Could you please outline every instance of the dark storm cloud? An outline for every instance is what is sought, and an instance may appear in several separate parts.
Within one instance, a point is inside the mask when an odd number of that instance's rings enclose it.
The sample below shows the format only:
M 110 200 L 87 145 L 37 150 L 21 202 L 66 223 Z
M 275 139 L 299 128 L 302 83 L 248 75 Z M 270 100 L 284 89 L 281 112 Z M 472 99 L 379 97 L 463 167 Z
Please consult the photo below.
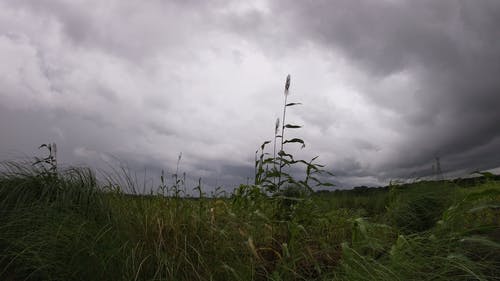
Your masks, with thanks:
M 500 125 L 500 62 L 500 1 L 399 1 L 395 0 L 269 1 L 111 1 L 9 0 L 0 2 L 0 115 L 0 157 L 4 159 L 16 152 L 36 155 L 38 144 L 57 141 L 63 162 L 101 166 L 98 162 L 126 163 L 139 174 L 146 167 L 154 178 L 162 169 L 171 174 L 176 168 L 177 155 L 182 151 L 181 170 L 187 172 L 192 183 L 201 177 L 209 185 L 237 186 L 253 173 L 253 153 L 263 140 L 269 139 L 281 105 L 284 79 L 288 73 L 292 74 L 290 100 L 304 104 L 286 113 L 288 122 L 305 126 L 287 135 L 305 138 L 306 149 L 289 149 L 300 158 L 309 159 L 320 154 L 319 161 L 337 176 L 334 180 L 341 186 L 384 184 L 395 178 L 413 178 L 430 174 L 434 158 L 440 155 L 443 171 L 452 174 L 499 166 Z
M 401 121 L 399 131 L 408 138 L 398 146 L 399 154 L 376 170 L 387 172 L 387 176 L 408 175 L 408 171 L 425 164 L 429 166 L 434 155 L 439 155 L 444 159 L 455 159 L 453 163 L 445 162 L 451 170 L 474 166 L 490 168 L 500 165 L 500 160 L 496 160 L 500 147 L 494 140 L 500 136 L 500 113 L 500 38 L 498 28 L 500 24 L 500 2 L 495 0 L 467 1 L 398 1 L 338 0 L 334 1 L 318 1 L 274 2 L 274 10 L 287 18 L 286 35 L 299 41 L 306 39 L 327 49 L 344 53 L 367 77 L 368 85 L 360 85 L 365 97 L 380 107 L 393 111 Z M 417 82 L 418 87 L 411 89 L 399 88 L 399 92 L 388 92 L 381 84 L 384 79 L 391 79 L 401 75 Z M 475 158 L 467 153 L 480 146 L 487 148 L 490 154 Z M 468 155 L 468 160 L 464 161 L 456 155 Z M 490 164 L 482 166 L 481 161 Z

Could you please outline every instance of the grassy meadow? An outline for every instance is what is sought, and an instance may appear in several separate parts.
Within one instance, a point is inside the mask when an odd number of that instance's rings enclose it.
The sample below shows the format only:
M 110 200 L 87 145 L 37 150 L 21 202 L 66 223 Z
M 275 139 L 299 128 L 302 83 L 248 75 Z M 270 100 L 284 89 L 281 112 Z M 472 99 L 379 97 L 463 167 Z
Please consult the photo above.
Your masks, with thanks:
M 229 197 L 207 198 L 200 191 L 200 198 L 184 198 L 173 193 L 179 181 L 171 183 L 168 197 L 159 187 L 157 194 L 143 195 L 123 193 L 123 187 L 111 181 L 98 182 L 90 169 L 76 168 L 56 171 L 26 164 L 4 163 L 0 181 L 0 280 L 500 280 L 500 183 L 491 178 L 465 184 L 447 181 L 395 185 L 384 188 L 314 193 L 291 184 L 270 195 L 258 185 L 241 185 Z

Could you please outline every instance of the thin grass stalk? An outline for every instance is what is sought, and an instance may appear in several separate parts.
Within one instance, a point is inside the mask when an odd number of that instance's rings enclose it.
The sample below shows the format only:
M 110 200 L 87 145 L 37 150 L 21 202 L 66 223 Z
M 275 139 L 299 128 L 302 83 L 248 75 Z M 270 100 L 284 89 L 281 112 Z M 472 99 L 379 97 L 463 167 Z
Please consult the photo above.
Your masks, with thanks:
M 258 151 L 259 150 L 255 151 L 255 159 L 254 163 L 255 168 L 253 169 L 255 169 L 254 173 L 255 177 L 254 180 L 254 184 L 257 185 L 259 184 L 258 177 Z
M 289 93 L 289 89 L 291 80 L 291 77 L 289 73 L 286 79 L 284 94 L 285 98 L 284 99 L 283 112 L 281 132 L 281 143 L 280 152 L 283 152 L 284 141 L 284 137 L 285 125 L 286 124 L 285 119 L 286 115 L 287 99 Z M 280 156 L 279 174 L 278 179 L 278 191 L 279 191 L 281 183 L 282 162 L 282 156 Z
M 278 117 L 275 124 L 274 145 L 273 152 L 273 172 L 277 171 L 276 164 L 276 147 L 278 135 L 280 123 L 280 119 Z M 275 186 L 276 184 L 276 179 L 277 178 L 273 177 L 273 182 Z

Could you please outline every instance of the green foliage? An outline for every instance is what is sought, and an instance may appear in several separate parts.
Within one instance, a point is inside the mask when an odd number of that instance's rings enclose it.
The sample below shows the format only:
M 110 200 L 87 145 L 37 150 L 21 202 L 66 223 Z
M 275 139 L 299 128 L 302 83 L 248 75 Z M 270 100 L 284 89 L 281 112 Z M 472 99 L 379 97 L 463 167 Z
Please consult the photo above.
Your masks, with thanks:
M 393 186 L 390 191 L 390 196 L 387 214 L 389 221 L 398 227 L 404 232 L 410 233 L 415 232 L 424 231 L 432 228 L 441 217 L 443 213 L 453 200 L 457 190 L 449 183 L 442 183 L 438 184 L 430 182 L 421 182 L 413 185 Z
M 271 196 L 259 185 L 240 185 L 229 198 L 186 198 L 161 195 L 131 195 L 122 192 L 118 183 L 99 184 L 89 169 L 58 169 L 57 181 L 50 182 L 38 175 L 40 171 L 29 164 L 6 163 L 0 176 L 0 280 L 374 280 L 497 280 L 500 275 L 500 212 L 500 184 L 495 182 L 464 188 L 444 183 L 425 182 L 385 189 L 363 189 L 316 194 L 298 184 L 290 184 Z M 428 215 L 412 206 L 423 204 L 421 198 L 440 199 L 437 209 L 427 208 Z M 414 225 L 395 219 L 397 209 L 411 218 L 430 218 L 430 225 L 424 219 Z M 196 190 L 203 194 L 200 181 Z
M 318 157 L 318 155 L 309 161 L 295 159 L 293 155 L 285 151 L 285 145 L 294 144 L 300 144 L 303 149 L 305 146 L 305 140 L 295 137 L 289 139 L 285 139 L 285 135 L 286 129 L 298 129 L 303 126 L 285 123 L 286 117 L 286 111 L 288 107 L 296 106 L 302 104 L 297 102 L 288 103 L 289 90 L 291 79 L 289 74 L 285 83 L 284 100 L 282 114 L 281 132 L 280 129 L 280 118 L 277 119 L 275 125 L 273 154 L 265 152 L 266 145 L 271 143 L 271 141 L 265 141 L 255 153 L 255 179 L 254 184 L 261 186 L 270 194 L 276 194 L 281 192 L 283 187 L 290 188 L 290 185 L 296 185 L 298 189 L 308 189 L 311 193 L 315 187 L 324 186 L 333 186 L 333 184 L 321 181 L 320 175 L 331 175 L 331 173 L 323 170 L 324 166 L 314 162 Z M 297 179 L 297 176 L 284 171 L 287 168 L 292 169 L 302 165 L 305 167 L 305 175 L 304 179 Z M 276 147 L 279 139 L 280 148 L 276 154 Z
M 39 149 L 43 148 L 47 149 L 48 153 L 46 157 L 41 158 L 35 157 L 35 161 L 32 165 L 37 167 L 38 171 L 37 175 L 44 178 L 46 180 L 50 181 L 55 180 L 58 174 L 57 171 L 57 147 L 55 143 L 51 143 L 47 144 L 42 144 Z

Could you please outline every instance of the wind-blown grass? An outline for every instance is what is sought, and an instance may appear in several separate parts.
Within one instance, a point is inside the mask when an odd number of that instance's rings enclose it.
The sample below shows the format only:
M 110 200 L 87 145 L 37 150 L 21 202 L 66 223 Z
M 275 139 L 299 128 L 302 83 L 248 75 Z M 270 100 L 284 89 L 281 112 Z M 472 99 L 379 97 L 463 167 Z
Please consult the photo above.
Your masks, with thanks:
M 0 180 L 0 279 L 5 280 L 333 280 L 497 280 L 500 275 L 499 207 L 500 197 L 500 184 L 495 182 L 464 188 L 448 184 L 422 183 L 390 187 L 386 190 L 333 192 L 322 195 L 287 197 L 289 201 L 277 200 L 250 186 L 243 185 L 229 198 L 213 198 L 191 199 L 176 197 L 133 195 L 123 193 L 115 183 L 98 183 L 90 170 L 81 168 L 59 169 L 57 177 L 50 177 L 32 166 L 11 163 L 5 165 Z M 413 221 L 406 223 L 400 216 L 406 216 Z

